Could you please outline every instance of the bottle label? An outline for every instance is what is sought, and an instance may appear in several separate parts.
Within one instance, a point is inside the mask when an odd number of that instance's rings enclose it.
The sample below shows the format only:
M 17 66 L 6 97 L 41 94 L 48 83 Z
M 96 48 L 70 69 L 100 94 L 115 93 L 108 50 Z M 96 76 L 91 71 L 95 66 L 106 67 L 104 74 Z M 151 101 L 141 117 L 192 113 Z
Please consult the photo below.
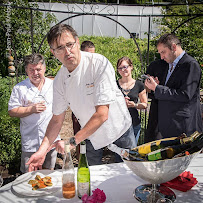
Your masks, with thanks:
M 161 153 L 161 149 L 157 150 L 148 154 L 148 159 L 149 161 L 153 161 L 157 160 L 162 159 Z
M 144 144 L 146 145 L 140 146 L 138 148 L 138 153 L 142 155 L 143 155 L 147 154 L 151 152 L 151 143 L 147 144 Z M 156 141 L 156 144 L 157 146 L 160 145 L 161 141 Z
M 80 145 L 80 153 L 82 154 L 86 154 L 86 145 Z
M 90 193 L 89 188 L 89 182 L 78 182 L 78 196 L 81 197 L 85 194 L 89 195 L 89 191 Z
M 90 186 L 90 173 L 89 168 L 85 168 L 81 167 L 83 168 L 78 168 L 77 179 L 78 195 L 79 197 L 83 197 L 81 196 L 85 194 L 85 193 L 89 195 L 90 189 L 89 190 Z

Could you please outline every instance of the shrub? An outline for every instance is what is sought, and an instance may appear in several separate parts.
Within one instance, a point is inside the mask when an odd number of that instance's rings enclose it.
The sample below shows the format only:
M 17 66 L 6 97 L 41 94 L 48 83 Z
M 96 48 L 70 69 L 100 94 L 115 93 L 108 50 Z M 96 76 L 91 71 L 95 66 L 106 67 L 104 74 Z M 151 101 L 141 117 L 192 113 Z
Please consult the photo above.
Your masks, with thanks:
M 10 97 L 12 86 L 12 80 L 14 79 L 8 78 L 4 78 L 0 77 L 0 124 L 1 122 L 0 129 L 0 147 L 1 151 L 0 156 L 0 165 L 5 167 L 8 168 L 14 167 L 17 169 L 19 169 L 21 150 L 21 142 L 20 129 L 19 127 L 20 123 L 18 118 L 11 118 L 8 114 L 8 102 Z

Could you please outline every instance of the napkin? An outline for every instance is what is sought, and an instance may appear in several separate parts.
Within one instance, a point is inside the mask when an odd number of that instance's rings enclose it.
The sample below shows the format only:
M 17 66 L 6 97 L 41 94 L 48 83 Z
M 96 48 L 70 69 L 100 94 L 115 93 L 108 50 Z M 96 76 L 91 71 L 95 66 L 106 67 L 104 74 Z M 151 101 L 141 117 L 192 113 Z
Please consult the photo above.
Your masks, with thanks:
M 165 183 L 160 184 L 177 190 L 184 192 L 187 192 L 189 190 L 195 185 L 199 182 L 197 181 L 195 177 L 194 179 L 192 172 L 191 174 L 190 171 L 186 171 L 182 173 L 179 176 L 172 180 Z

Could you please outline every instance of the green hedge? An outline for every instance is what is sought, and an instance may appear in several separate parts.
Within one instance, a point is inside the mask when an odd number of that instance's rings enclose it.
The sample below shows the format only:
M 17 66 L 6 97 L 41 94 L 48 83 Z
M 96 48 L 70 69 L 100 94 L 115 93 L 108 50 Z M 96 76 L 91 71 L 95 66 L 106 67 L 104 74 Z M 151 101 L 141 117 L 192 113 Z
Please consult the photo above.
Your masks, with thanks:
M 8 114 L 8 103 L 12 89 L 12 88 L 17 82 L 15 77 L 13 78 L 6 77 L 2 78 L 1 76 L 0 81 L 0 124 L 0 147 L 1 151 L 0 156 L 0 164 L 7 168 L 16 167 L 16 170 L 18 170 L 20 165 L 21 145 L 20 127 L 20 123 L 18 118 L 11 118 Z M 141 73 L 141 64 L 135 43 L 132 39 L 125 39 L 121 37 L 119 38 L 103 37 L 85 36 L 80 37 L 80 42 L 87 40 L 91 40 L 95 44 L 96 48 L 96 52 L 102 54 L 108 58 L 116 70 L 117 60 L 123 56 L 127 56 L 132 59 L 134 68 L 133 76 L 137 78 Z M 45 57 L 47 62 L 47 75 L 56 75 L 60 67 L 60 63 L 53 57 L 50 58 L 48 53 Z M 142 40 L 138 40 L 142 52 L 146 54 L 146 49 L 147 43 Z M 18 77 L 18 81 L 25 79 L 21 76 L 22 77 Z
M 128 56 L 132 61 L 134 66 L 133 77 L 136 78 L 140 76 L 140 75 L 144 70 L 141 69 L 141 65 L 140 58 L 137 47 L 134 42 L 133 39 L 126 39 L 122 37 L 117 38 L 113 37 L 105 37 L 87 36 L 86 35 L 79 37 L 80 43 L 81 43 L 85 40 L 89 40 L 93 42 L 94 43 L 96 48 L 96 52 L 101 54 L 108 58 L 109 60 L 112 64 L 116 71 L 116 67 L 117 61 L 118 59 L 124 56 Z M 57 60 L 53 61 L 53 59 L 48 59 L 47 62 L 47 74 L 50 75 L 56 75 L 60 67 L 60 63 L 58 66 L 58 62 Z M 141 51 L 143 60 L 144 62 L 144 69 L 146 68 L 146 64 L 147 44 L 147 40 L 137 39 L 136 39 Z M 150 61 L 154 61 L 154 53 L 156 53 L 156 51 L 154 51 L 154 47 L 151 47 L 150 52 Z M 116 74 L 117 78 L 120 76 Z
M 12 84 L 16 83 L 15 82 L 14 79 L 8 78 L 4 78 L 0 77 L 0 152 L 1 150 L 0 157 L 0 165 L 6 167 L 6 168 L 10 168 L 14 167 L 15 168 L 19 168 L 20 163 L 21 147 L 21 142 L 20 129 L 19 127 L 20 123 L 18 118 L 11 118 L 8 114 L 8 103 L 10 96 L 12 88 Z
M 11 118 L 8 114 L 8 100 L 9 100 L 12 88 L 17 82 L 14 78 L 4 78 L 0 77 L 0 140 L 0 164 L 8 168 L 14 166 L 19 167 L 20 161 L 21 146 L 20 127 L 19 118 Z M 117 61 L 120 57 L 124 56 L 128 56 L 133 62 L 134 67 L 133 76 L 134 78 L 138 78 L 143 71 L 141 68 L 140 56 L 139 56 L 137 47 L 132 39 L 126 39 L 122 37 L 116 38 L 107 37 L 85 36 L 81 36 L 79 41 L 89 40 L 94 43 L 96 48 L 96 52 L 101 54 L 107 57 L 110 61 L 115 69 L 116 70 Z M 49 50 L 45 55 L 47 66 L 47 70 L 46 75 L 55 76 L 60 67 L 60 62 L 50 55 Z M 147 40 L 136 39 L 140 49 L 144 63 L 144 68 L 146 68 L 147 44 Z M 157 56 L 156 46 L 153 46 L 153 40 L 149 51 L 149 62 L 152 62 Z M 142 118 L 142 137 L 144 136 L 145 120 L 145 116 L 142 112 L 141 116 Z M 140 144 L 144 141 L 141 138 L 139 142 Z M 24 79 L 19 77 L 18 82 Z M 117 79 L 120 75 L 116 75 Z

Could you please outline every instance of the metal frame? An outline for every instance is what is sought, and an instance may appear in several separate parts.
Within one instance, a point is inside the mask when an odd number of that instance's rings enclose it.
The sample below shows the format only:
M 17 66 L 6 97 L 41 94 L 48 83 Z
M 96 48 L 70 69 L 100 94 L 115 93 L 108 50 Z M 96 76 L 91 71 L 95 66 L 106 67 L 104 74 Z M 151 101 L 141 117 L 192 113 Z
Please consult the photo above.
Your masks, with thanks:
M 114 14 L 115 10 L 114 6 L 119 4 L 104 4 L 107 6 L 103 8 L 103 9 L 96 13 L 94 12 L 93 7 L 99 8 L 99 4 L 93 4 L 95 3 L 88 4 L 84 3 L 83 9 L 82 9 L 75 4 L 78 8 L 80 8 L 83 13 L 75 12 L 75 8 L 73 7 L 69 8 L 67 4 L 68 11 L 51 10 L 43 9 L 30 8 L 26 7 L 10 6 L 14 9 L 29 9 L 30 11 L 30 30 L 31 36 L 32 52 L 34 52 L 33 41 L 33 11 L 41 11 L 52 12 L 52 13 L 56 12 L 60 13 L 73 14 L 73 15 L 69 17 L 64 19 L 60 22 L 58 23 L 61 23 L 72 18 L 77 18 L 75 17 L 82 16 L 91 15 L 103 17 L 115 22 L 117 24 L 118 24 L 129 33 L 134 42 L 137 47 L 140 58 L 141 64 L 141 71 L 144 72 L 144 63 L 140 49 L 136 39 L 125 26 L 117 21 L 110 17 L 116 16 L 137 17 L 148 17 L 148 38 L 147 51 L 146 64 L 149 65 L 149 52 L 150 32 L 150 28 L 151 18 L 154 17 L 161 17 L 190 16 L 190 18 L 184 21 L 173 30 L 172 32 L 173 34 L 176 30 L 187 22 L 196 18 L 201 17 L 203 16 L 203 14 L 202 13 L 198 14 L 190 15 L 192 14 L 184 15 L 122 15 Z M 145 109 L 144 114 L 144 131 L 146 130 L 147 126 L 147 112 Z M 14 53 L 15 63 L 16 67 L 18 65 L 17 60 L 18 62 L 14 44 L 12 42 L 12 46 Z M 138 6 L 167 6 L 164 4 L 158 4 L 150 5 L 146 4 L 144 5 L 135 5 Z M 41 42 L 37 51 L 39 52 L 40 49 L 46 38 L 47 34 L 46 34 Z M 107 9 L 107 13 L 105 14 L 101 14 L 103 10 Z M 171 5 L 187 5 L 185 4 L 168 4 Z M 6 4 L 0 4 L 0 6 L 9 6 Z M 5 30 L 5 27 L 1 21 L 0 23 Z M 136 6 L 134 5 L 127 5 L 130 6 Z M 144 111 L 140 111 L 140 115 L 142 112 Z M 89 6 L 89 10 L 87 10 L 88 8 L 87 7 Z M 17 80 L 18 82 L 18 77 Z
M 0 4 L 0 6 L 9 6 L 13 8 L 14 9 L 26 9 L 30 10 L 30 25 L 31 23 L 30 30 L 31 36 L 32 52 L 34 52 L 33 43 L 33 11 L 42 11 L 56 13 L 60 13 L 73 14 L 73 16 L 71 16 L 65 19 L 58 23 L 61 23 L 72 18 L 79 17 L 77 16 L 93 15 L 103 17 L 113 21 L 117 24 L 118 24 L 127 31 L 133 40 L 136 46 L 137 46 L 141 64 L 141 71 L 144 72 L 145 70 L 144 61 L 143 61 L 140 49 L 136 39 L 125 26 L 112 18 L 111 17 L 115 16 L 136 17 L 148 17 L 148 39 L 147 50 L 146 65 L 149 65 L 149 52 L 150 32 L 150 28 L 151 18 L 154 17 L 167 17 L 190 16 L 190 18 L 184 21 L 172 31 L 172 33 L 176 31 L 176 30 L 187 22 L 196 18 L 201 17 L 203 16 L 203 14 L 202 13 L 198 14 L 193 14 L 181 15 L 175 14 L 177 15 L 153 15 L 155 14 L 149 15 L 127 15 L 115 14 L 115 10 L 114 6 L 118 6 L 120 4 L 107 4 L 89 3 L 85 3 L 85 1 L 83 5 L 83 9 L 82 9 L 75 4 L 74 5 L 76 6 L 69 7 L 68 3 L 67 6 L 68 11 L 50 10 L 46 9 L 32 8 L 16 6 L 14 6 L 6 4 Z M 130 5 L 121 5 L 124 6 L 146 6 L 151 7 L 164 6 L 167 4 L 160 3 L 156 4 L 156 3 L 152 4 L 148 4 Z M 105 5 L 105 7 L 96 13 L 95 13 L 93 8 L 99 8 L 99 5 Z M 17 57 L 14 45 L 12 43 L 13 51 L 14 49 L 15 61 L 16 66 L 17 64 Z M 168 3 L 167 6 L 183 5 L 187 5 L 186 4 L 176 3 L 177 4 L 171 3 L 172 4 Z M 37 51 L 39 52 L 40 49 L 47 35 L 45 35 Z M 75 7 L 79 8 L 83 13 L 79 12 L 75 12 Z M 101 14 L 103 10 L 107 10 L 107 14 Z M 191 5 L 198 5 L 203 3 L 194 3 Z M 5 28 L 2 22 L 1 23 L 5 30 Z

